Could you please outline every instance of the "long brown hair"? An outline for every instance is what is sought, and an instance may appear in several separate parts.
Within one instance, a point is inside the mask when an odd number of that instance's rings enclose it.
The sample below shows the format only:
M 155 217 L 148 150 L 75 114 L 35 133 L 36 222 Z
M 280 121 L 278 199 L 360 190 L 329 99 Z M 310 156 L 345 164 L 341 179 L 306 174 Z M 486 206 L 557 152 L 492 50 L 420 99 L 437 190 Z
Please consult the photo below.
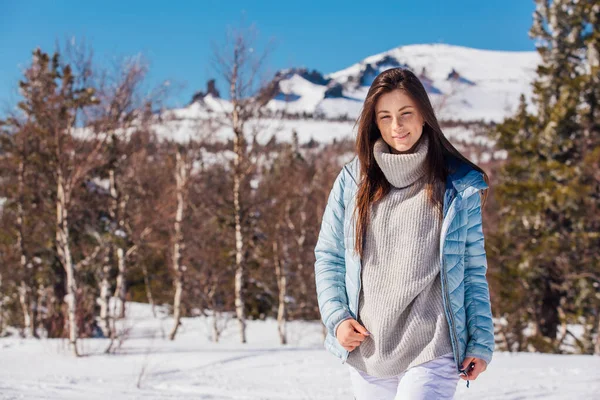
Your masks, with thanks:
M 418 146 L 424 135 L 428 136 L 428 152 L 426 157 L 427 171 L 425 175 L 425 189 L 430 202 L 439 211 L 440 219 L 442 216 L 444 189 L 447 177 L 453 171 L 449 170 L 447 161 L 452 158 L 465 163 L 483 174 L 485 182 L 489 185 L 489 179 L 486 173 L 482 169 L 462 155 L 445 137 L 439 125 L 429 98 L 423 85 L 415 74 L 406 68 L 393 68 L 381 72 L 372 83 L 365 99 L 361 113 L 356 122 L 358 129 L 356 141 L 356 151 L 360 166 L 360 180 L 356 197 L 356 204 L 353 214 L 353 218 L 357 212 L 355 250 L 362 258 L 363 252 L 363 244 L 368 222 L 370 218 L 370 210 L 371 204 L 377 202 L 389 193 L 391 186 L 374 159 L 373 145 L 381 135 L 375 120 L 375 105 L 382 94 L 398 89 L 403 90 L 415 103 L 425 122 L 422 135 L 414 146 Z M 482 199 L 482 208 L 487 198 L 487 190 L 485 190 Z

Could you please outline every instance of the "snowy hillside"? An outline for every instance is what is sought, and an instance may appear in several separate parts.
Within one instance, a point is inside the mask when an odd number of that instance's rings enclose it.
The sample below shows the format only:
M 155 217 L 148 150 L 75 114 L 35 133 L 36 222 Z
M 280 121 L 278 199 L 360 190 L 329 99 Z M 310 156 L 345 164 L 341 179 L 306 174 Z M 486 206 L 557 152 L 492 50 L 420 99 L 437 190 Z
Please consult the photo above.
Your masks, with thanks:
M 484 50 L 444 44 L 417 44 L 403 46 L 378 54 L 370 56 L 359 62 L 339 71 L 327 74 L 304 68 L 297 68 L 281 71 L 277 75 L 277 84 L 266 107 L 272 110 L 282 110 L 293 115 L 305 113 L 330 118 L 345 116 L 354 119 L 358 116 L 369 87 L 379 73 L 389 68 L 400 67 L 408 68 L 418 75 L 428 92 L 440 119 L 484 120 L 498 122 L 515 110 L 521 93 L 531 98 L 531 84 L 540 58 L 536 51 L 520 52 Z M 207 98 L 206 106 L 211 107 L 215 105 L 214 90 L 207 90 L 207 96 L 197 96 L 188 111 L 181 110 L 181 114 L 191 115 L 198 103 L 203 104 L 203 97 Z
M 130 332 L 116 355 L 103 354 L 107 339 L 81 339 L 80 346 L 84 357 L 74 358 L 68 350 L 66 341 L 59 339 L 32 339 L 0 338 L 0 399 L 155 399 L 246 399 L 281 400 L 302 399 L 335 400 L 352 398 L 347 366 L 324 349 L 321 325 L 318 321 L 310 322 L 295 321 L 288 324 L 289 345 L 279 345 L 276 321 L 248 321 L 247 344 L 240 344 L 236 321 L 231 319 L 225 326 L 220 343 L 213 343 L 209 339 L 213 321 L 204 317 L 184 319 L 177 338 L 173 343 L 165 338 L 173 321 L 162 310 L 155 319 L 146 304 L 128 303 L 128 318 L 120 326 Z M 512 354 L 496 351 L 489 368 L 466 388 L 466 381 L 459 381 L 456 398 L 465 399 L 596 399 L 600 389 L 600 357 L 581 355 L 567 355 L 516 353 Z

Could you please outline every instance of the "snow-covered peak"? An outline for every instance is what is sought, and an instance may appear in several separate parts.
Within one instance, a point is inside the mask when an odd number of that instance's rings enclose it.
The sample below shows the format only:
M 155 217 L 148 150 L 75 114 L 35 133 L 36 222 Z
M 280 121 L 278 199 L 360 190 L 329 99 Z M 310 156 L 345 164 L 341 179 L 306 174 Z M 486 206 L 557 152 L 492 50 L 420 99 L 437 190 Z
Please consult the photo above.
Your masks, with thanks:
M 370 56 L 342 70 L 325 75 L 326 77 L 345 82 L 348 76 L 358 76 L 367 64 L 375 65 L 386 59 L 396 60 L 399 66 L 407 66 L 416 73 L 421 72 L 422 68 L 426 68 L 428 76 L 435 80 L 445 80 L 453 68 L 471 80 L 492 80 L 500 78 L 522 78 L 531 79 L 540 58 L 536 51 L 502 51 L 478 49 L 468 47 L 444 44 L 415 44 L 397 47 L 382 53 Z M 387 63 L 383 63 L 380 70 L 387 69 Z
M 532 93 L 531 86 L 540 57 L 536 51 L 501 51 L 480 49 L 444 44 L 416 44 L 397 47 L 368 57 L 344 69 L 324 75 L 318 71 L 304 68 L 294 68 L 278 71 L 268 94 L 267 108 L 274 111 L 278 110 L 291 114 L 332 118 L 347 117 L 353 120 L 358 116 L 370 85 L 378 74 L 390 68 L 401 67 L 410 69 L 418 76 L 428 92 L 439 119 L 499 121 L 515 111 L 521 92 L 530 100 Z M 223 107 L 224 100 L 207 93 L 192 103 L 191 108 L 200 102 L 203 108 L 208 105 Z

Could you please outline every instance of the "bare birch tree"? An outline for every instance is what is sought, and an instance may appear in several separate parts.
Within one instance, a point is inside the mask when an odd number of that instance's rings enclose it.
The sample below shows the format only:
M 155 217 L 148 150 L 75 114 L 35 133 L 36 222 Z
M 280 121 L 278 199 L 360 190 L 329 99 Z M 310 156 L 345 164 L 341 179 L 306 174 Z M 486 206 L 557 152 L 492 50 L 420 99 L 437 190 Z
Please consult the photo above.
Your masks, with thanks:
M 127 290 L 126 283 L 127 264 L 126 253 L 130 243 L 126 227 L 126 208 L 129 197 L 124 176 L 127 172 L 127 163 L 130 155 L 125 151 L 123 143 L 127 141 L 131 130 L 143 122 L 145 99 L 141 98 L 139 91 L 148 69 L 147 63 L 139 55 L 122 59 L 116 66 L 112 74 L 103 76 L 103 80 L 98 94 L 102 102 L 104 126 L 109 137 L 108 160 L 109 197 L 110 203 L 108 208 L 110 223 L 109 230 L 111 237 L 110 244 L 112 248 L 107 254 L 111 255 L 109 265 L 116 265 L 117 275 L 114 295 L 118 309 L 114 317 L 124 318 L 125 314 L 125 306 Z M 107 310 L 107 306 L 102 306 L 102 310 Z
M 184 241 L 182 226 L 186 204 L 186 190 L 190 168 L 188 159 L 179 146 L 176 152 L 175 175 L 175 181 L 176 211 L 174 221 L 174 230 L 172 254 L 172 268 L 175 276 L 174 285 L 175 291 L 173 309 L 174 307 L 174 325 L 169 336 L 170 340 L 174 340 L 179 326 L 181 323 L 181 305 L 184 286 L 184 274 L 186 266 L 182 264 L 182 252 L 185 246 Z
M 272 97 L 273 88 L 269 80 L 264 80 L 264 63 L 270 51 L 269 45 L 260 55 L 256 48 L 256 30 L 253 25 L 246 29 L 233 29 L 228 32 L 226 43 L 222 46 L 213 43 L 213 51 L 214 55 L 213 66 L 222 77 L 229 88 L 230 108 L 226 113 L 227 124 L 233 130 L 233 193 L 235 229 L 235 308 L 240 330 L 240 338 L 242 343 L 246 343 L 246 322 L 244 285 L 246 281 L 246 263 L 245 254 L 247 250 L 244 234 L 245 222 L 243 218 L 243 211 L 246 207 L 243 198 L 245 179 L 253 167 L 252 161 L 248 149 L 248 144 L 250 137 L 255 139 L 261 129 L 256 123 L 252 129 L 246 124 L 252 120 L 260 119 L 262 109 Z
M 280 252 L 279 247 L 279 238 L 277 234 L 273 239 L 273 253 L 276 276 L 278 291 L 278 305 L 277 320 L 278 332 L 281 344 L 287 344 L 286 325 L 286 305 L 288 268 L 287 261 L 289 258 L 288 245 L 286 239 L 284 239 L 282 247 L 283 259 L 279 256 Z M 276 222 L 275 229 L 276 234 L 280 229 L 280 224 Z

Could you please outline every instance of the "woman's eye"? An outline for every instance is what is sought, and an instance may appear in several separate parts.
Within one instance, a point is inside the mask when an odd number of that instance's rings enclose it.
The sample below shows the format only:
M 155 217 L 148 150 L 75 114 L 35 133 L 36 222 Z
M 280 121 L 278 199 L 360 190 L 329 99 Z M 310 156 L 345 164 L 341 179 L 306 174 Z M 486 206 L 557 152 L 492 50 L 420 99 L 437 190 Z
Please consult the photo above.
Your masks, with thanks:
M 380 119 L 384 119 L 389 118 L 389 116 L 384 116 Z

